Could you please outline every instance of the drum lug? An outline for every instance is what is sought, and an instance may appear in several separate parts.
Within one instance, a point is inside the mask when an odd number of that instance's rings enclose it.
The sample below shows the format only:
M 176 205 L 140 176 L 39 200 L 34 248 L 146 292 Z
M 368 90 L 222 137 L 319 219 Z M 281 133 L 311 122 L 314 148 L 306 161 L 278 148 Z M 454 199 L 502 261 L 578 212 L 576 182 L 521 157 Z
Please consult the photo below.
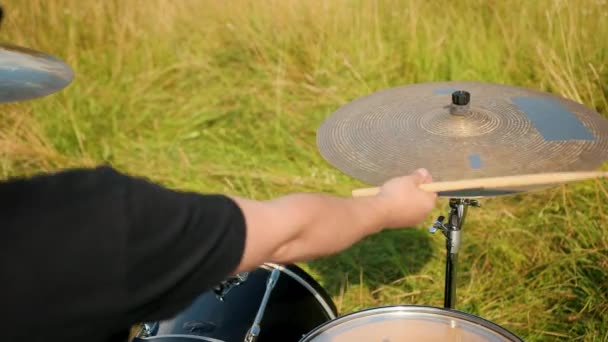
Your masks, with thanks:
M 157 324 L 155 323 L 143 323 L 139 332 L 137 335 L 137 337 L 141 337 L 143 338 L 151 336 L 154 334 L 154 330 L 157 328 Z
M 233 288 L 245 282 L 248 278 L 250 272 L 242 272 L 233 277 L 221 282 L 220 284 L 216 286 L 213 290 L 216 296 L 220 301 L 224 301 L 225 295 Z

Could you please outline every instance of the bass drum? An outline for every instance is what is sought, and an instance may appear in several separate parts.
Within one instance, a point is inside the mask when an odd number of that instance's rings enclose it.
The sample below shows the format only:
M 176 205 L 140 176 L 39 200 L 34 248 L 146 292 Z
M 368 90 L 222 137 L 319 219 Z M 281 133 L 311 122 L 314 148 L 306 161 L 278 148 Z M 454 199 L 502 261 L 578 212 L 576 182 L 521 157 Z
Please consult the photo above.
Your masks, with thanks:
M 142 331 L 134 338 L 132 342 L 192 342 L 197 341 L 224 342 L 243 341 L 249 332 L 261 306 L 265 293 L 269 292 L 267 303 L 260 317 L 260 332 L 256 342 L 279 341 L 297 341 L 316 327 L 337 317 L 336 307 L 330 297 L 318 283 L 302 269 L 295 265 L 279 265 L 266 263 L 254 271 L 224 282 L 220 289 L 207 291 L 194 300 L 190 306 L 171 319 L 144 324 Z M 275 285 L 270 290 L 267 284 L 274 269 L 280 270 Z
M 476 316 L 453 310 L 427 306 L 407 305 L 409 306 L 392 306 L 369 309 L 342 316 L 337 319 L 323 324 L 304 337 L 300 342 L 326 342 L 383 341 L 400 342 L 405 341 L 430 342 L 524 342 L 519 337 L 507 330 L 491 322 Z

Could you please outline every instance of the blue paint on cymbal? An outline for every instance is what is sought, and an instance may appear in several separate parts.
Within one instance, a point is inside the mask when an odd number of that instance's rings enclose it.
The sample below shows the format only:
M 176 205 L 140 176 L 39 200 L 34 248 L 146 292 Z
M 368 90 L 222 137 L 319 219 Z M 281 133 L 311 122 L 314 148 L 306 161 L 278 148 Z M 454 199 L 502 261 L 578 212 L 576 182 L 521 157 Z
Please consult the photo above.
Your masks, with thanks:
M 546 141 L 588 140 L 592 141 L 596 139 L 594 136 L 573 113 L 556 101 L 550 99 L 520 96 L 511 98 L 513 102 L 518 109 L 526 115 L 536 129 Z
M 476 169 L 481 169 L 482 167 L 482 163 L 481 156 L 477 154 L 473 154 L 469 155 L 469 164 L 471 168 Z

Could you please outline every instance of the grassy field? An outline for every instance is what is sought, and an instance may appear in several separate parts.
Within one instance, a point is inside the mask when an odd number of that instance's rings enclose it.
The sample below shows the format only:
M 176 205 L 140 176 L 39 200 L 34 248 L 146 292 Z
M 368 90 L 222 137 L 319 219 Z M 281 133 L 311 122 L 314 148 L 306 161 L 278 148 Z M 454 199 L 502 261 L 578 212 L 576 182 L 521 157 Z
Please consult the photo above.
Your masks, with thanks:
M 297 191 L 319 191 L 347 196 L 359 183 L 326 164 L 316 149 L 315 134 L 320 123 L 343 103 L 380 89 L 423 81 L 474 80 L 512 84 L 556 93 L 583 103 L 608 115 L 608 3 L 604 0 L 556 1 L 507 0 L 411 1 L 193 1 L 81 1 L 5 0 L 6 19 L 0 31 L 2 40 L 51 53 L 69 62 L 77 76 L 68 88 L 51 96 L 23 103 L 3 105 L 0 134 L 1 177 L 108 163 L 123 171 L 147 177 L 171 187 L 206 192 L 226 192 L 262 199 Z M 513 331 L 528 341 L 608 341 L 608 236 L 605 229 L 608 218 L 608 183 L 591 180 L 532 194 L 482 200 L 482 208 L 471 210 L 465 230 L 458 283 L 458 309 L 481 316 Z M 379 305 L 406 304 L 443 305 L 444 239 L 421 228 L 386 232 L 366 239 L 343 253 L 303 265 L 329 290 L 342 314 Z M 447 203 L 442 200 L 434 215 L 446 213 Z

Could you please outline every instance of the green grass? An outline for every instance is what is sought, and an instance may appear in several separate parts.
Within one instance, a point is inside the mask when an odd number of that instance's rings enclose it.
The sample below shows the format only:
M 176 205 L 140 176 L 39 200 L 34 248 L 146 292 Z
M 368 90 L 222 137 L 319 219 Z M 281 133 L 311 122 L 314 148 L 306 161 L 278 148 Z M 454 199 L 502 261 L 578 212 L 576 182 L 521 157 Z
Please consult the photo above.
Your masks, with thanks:
M 3 40 L 51 53 L 67 61 L 77 73 L 71 86 L 53 96 L 5 106 L 0 121 L 1 176 L 6 177 L 70 167 L 108 163 L 125 172 L 145 176 L 171 187 L 207 192 L 225 192 L 263 199 L 296 191 L 319 191 L 347 196 L 352 188 L 364 186 L 325 163 L 316 148 L 315 131 L 324 119 L 346 102 L 380 89 L 417 82 L 453 80 L 473 80 L 511 84 L 553 92 L 583 103 L 605 115 L 608 111 L 608 4 L 601 0 L 571 1 L 491 0 L 431 1 L 170 1 L 9 1 L 3 1 L 7 17 L 1 31 Z M 608 236 L 604 227 L 608 219 L 608 183 L 595 181 L 569 185 L 539 193 L 483 200 L 481 209 L 471 209 L 465 229 L 458 281 L 458 309 L 476 314 L 514 331 L 528 341 L 608 341 Z M 420 228 L 387 232 L 368 238 L 340 254 L 304 265 L 329 290 L 342 314 L 379 305 L 410 304 L 442 305 L 444 240 Z M 434 215 L 447 213 L 446 201 L 441 201 Z

